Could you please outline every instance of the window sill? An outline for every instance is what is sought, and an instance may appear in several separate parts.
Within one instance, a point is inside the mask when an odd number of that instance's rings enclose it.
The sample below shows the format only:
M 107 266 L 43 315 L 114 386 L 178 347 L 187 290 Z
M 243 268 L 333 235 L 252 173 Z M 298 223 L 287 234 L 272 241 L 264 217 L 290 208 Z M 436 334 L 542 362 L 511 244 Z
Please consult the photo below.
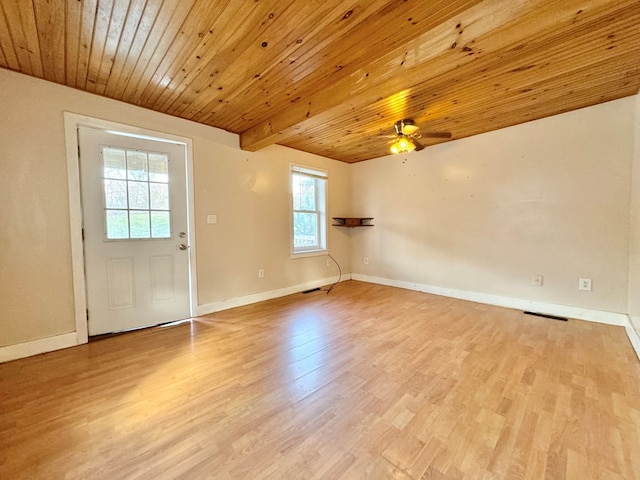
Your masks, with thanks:
M 293 252 L 289 255 L 291 259 L 302 258 L 320 256 L 329 254 L 328 253 L 328 249 L 322 249 L 320 250 L 313 250 L 294 253 Z

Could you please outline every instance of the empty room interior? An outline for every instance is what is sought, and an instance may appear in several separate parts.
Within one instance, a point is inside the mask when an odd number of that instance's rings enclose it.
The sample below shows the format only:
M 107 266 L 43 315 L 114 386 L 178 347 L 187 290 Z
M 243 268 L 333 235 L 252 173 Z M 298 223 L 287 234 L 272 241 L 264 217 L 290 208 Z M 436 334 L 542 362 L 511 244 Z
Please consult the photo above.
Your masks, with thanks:
M 640 479 L 640 0 L 372 0 L 368 1 L 238 0 L 0 0 L 0 479 L 448 479 Z

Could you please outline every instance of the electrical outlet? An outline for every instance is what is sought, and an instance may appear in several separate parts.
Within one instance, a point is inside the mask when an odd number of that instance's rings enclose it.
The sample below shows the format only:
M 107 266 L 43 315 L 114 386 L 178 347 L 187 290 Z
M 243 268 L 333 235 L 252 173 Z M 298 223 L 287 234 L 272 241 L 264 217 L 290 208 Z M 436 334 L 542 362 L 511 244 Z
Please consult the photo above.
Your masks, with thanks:
M 330 259 L 326 259 L 326 266 L 329 267 L 331 266 L 331 261 Z
M 536 274 L 538 275 L 533 275 L 532 280 L 532 285 L 535 286 L 543 286 L 543 275 L 542 275 Z
M 258 270 L 258 278 L 264 278 L 265 274 L 264 268 L 263 270 L 262 268 Z
M 216 224 L 217 222 L 217 215 L 207 215 L 207 223 L 210 224 Z
M 369 264 L 369 259 L 368 257 L 364 257 L 364 264 Z
M 592 289 L 592 279 L 588 278 L 580 278 L 579 281 L 579 287 L 578 285 L 579 290 L 591 291 Z

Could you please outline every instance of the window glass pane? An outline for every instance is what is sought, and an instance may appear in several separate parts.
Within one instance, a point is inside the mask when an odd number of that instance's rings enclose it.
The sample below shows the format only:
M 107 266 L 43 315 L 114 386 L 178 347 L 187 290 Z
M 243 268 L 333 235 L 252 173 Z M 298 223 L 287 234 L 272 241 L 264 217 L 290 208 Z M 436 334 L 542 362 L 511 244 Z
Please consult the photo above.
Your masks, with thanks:
M 302 201 L 302 209 L 307 210 L 316 210 L 316 191 L 315 193 L 316 180 L 312 178 L 307 177 L 303 177 L 301 181 Z
M 126 209 L 127 207 L 127 181 L 104 179 L 105 208 Z
M 119 179 L 126 179 L 126 159 L 124 150 L 108 147 L 103 148 L 103 174 L 104 178 Z
M 129 211 L 130 223 L 130 238 L 150 238 L 150 226 L 149 211 Z
M 302 175 L 293 174 L 292 179 L 293 205 L 294 210 L 316 210 L 316 179 Z
M 293 210 L 300 210 L 301 208 L 302 202 L 300 182 L 301 176 L 293 173 L 292 178 L 292 184 L 293 206 Z
M 127 164 L 128 178 L 131 180 L 148 180 L 147 169 L 147 153 L 137 151 L 127 150 Z
M 128 187 L 129 209 L 149 209 L 149 197 L 148 182 L 134 182 L 130 181 L 128 183 Z
M 126 210 L 106 210 L 107 237 L 109 239 L 125 239 L 129 238 L 129 232 L 128 215 Z
M 169 212 L 161 211 L 162 212 L 155 211 L 151 211 L 151 234 L 153 238 L 170 238 L 170 216 Z
M 161 154 L 149 153 L 149 179 L 150 181 L 166 183 L 168 182 L 168 159 L 167 155 Z
M 298 248 L 301 247 L 313 247 L 319 245 L 318 232 L 318 227 L 317 214 L 313 213 L 307 213 L 295 212 L 293 216 L 294 220 L 294 247 Z
M 168 184 L 156 183 L 149 183 L 150 193 L 150 208 L 157 210 L 169 210 L 169 188 Z

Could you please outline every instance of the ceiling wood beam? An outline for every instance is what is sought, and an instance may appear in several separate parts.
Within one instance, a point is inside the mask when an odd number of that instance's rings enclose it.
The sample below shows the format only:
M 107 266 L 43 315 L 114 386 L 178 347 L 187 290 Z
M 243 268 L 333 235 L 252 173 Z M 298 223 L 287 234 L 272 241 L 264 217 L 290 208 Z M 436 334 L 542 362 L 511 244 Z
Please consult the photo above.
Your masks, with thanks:
M 241 134 L 240 139 L 241 146 L 244 150 L 255 151 L 296 134 L 309 119 L 337 107 L 352 109 L 370 104 L 422 83 L 426 80 L 455 70 L 488 56 L 497 56 L 525 47 L 527 42 L 534 40 L 553 30 L 570 31 L 573 25 L 578 26 L 593 14 L 608 10 L 619 10 L 626 5 L 637 8 L 638 2 L 633 0 L 614 2 L 607 0 L 571 0 L 559 2 L 550 8 L 549 3 L 542 0 L 487 0 L 470 8 L 446 22 L 333 84 L 305 98 Z M 451 55 L 453 49 L 458 55 Z

